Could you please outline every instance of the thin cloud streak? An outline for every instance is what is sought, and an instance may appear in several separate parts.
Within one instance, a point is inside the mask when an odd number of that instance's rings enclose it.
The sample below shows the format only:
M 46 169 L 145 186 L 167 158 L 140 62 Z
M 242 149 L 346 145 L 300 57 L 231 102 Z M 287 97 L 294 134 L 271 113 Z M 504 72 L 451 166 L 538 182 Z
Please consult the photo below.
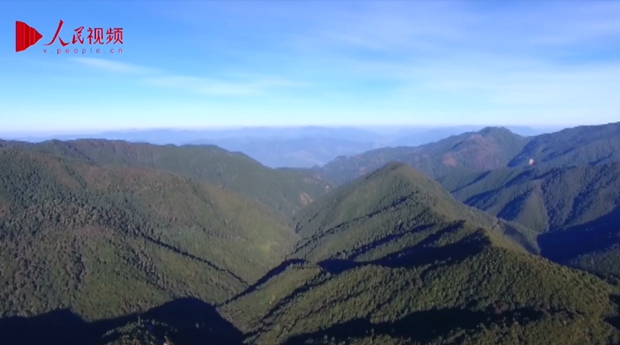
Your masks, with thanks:
M 225 81 L 206 78 L 182 76 L 164 76 L 166 77 L 149 78 L 144 81 L 147 85 L 170 88 L 183 89 L 193 93 L 216 96 L 243 96 L 263 94 L 274 89 L 291 88 L 295 88 L 305 86 L 306 84 L 277 79 L 266 79 L 250 81 L 236 82 Z
M 128 74 L 140 74 L 153 73 L 157 72 L 157 69 L 147 67 L 128 63 L 104 59 L 96 58 L 74 57 L 72 60 L 82 65 L 109 72 Z

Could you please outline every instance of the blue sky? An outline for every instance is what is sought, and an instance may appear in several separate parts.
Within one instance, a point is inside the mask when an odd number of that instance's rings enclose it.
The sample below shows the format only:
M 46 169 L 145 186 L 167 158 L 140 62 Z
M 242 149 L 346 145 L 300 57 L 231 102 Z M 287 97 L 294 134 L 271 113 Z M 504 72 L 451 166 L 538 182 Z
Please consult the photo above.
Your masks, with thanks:
M 258 1 L 70 1 L 4 1 L 0 13 L 0 133 L 65 132 L 130 128 L 196 128 L 232 126 L 359 125 L 501 125 L 566 126 L 606 123 L 620 121 L 620 2 L 605 1 L 544 1 L 540 2 L 452 1 Z M 123 53 L 80 53 L 91 45 L 66 47 L 79 49 L 79 54 L 55 54 L 60 44 L 44 47 L 53 37 L 60 19 L 65 21 L 60 37 L 70 41 L 75 27 L 123 27 L 124 45 L 102 46 L 102 51 L 122 47 Z M 39 43 L 20 53 L 15 52 L 15 20 L 27 22 L 44 36 Z

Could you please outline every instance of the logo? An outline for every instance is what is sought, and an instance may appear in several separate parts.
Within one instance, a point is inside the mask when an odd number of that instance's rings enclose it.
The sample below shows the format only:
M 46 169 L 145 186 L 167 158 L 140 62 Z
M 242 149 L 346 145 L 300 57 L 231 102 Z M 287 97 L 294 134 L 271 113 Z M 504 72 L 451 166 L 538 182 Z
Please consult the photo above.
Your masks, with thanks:
M 37 43 L 43 36 L 35 29 L 25 23 L 20 21 L 16 21 L 16 52 L 20 52 L 25 50 Z
M 80 49 L 74 48 L 75 49 L 68 48 L 69 45 L 84 45 L 86 44 L 97 47 L 94 52 L 98 53 L 102 52 L 101 46 L 110 45 L 123 44 L 124 37 L 123 28 L 109 28 L 105 30 L 102 28 L 96 28 L 81 26 L 75 29 L 71 40 L 64 41 L 61 35 L 61 31 L 65 22 L 61 19 L 53 37 L 50 42 L 43 46 L 52 46 L 57 40 L 62 47 L 66 47 L 65 49 L 57 49 L 57 54 L 61 54 L 63 51 L 68 54 L 72 53 L 78 53 Z M 16 52 L 22 52 L 37 44 L 44 36 L 36 29 L 21 21 L 16 21 Z M 88 49 L 82 48 L 82 54 L 86 53 Z M 114 53 L 115 49 L 109 49 L 110 53 Z M 118 49 L 118 53 L 122 53 L 122 49 Z M 87 36 L 82 37 L 86 30 Z M 42 51 L 47 54 L 47 48 Z M 104 53 L 108 52 L 103 48 Z M 90 51 L 93 52 L 92 46 Z

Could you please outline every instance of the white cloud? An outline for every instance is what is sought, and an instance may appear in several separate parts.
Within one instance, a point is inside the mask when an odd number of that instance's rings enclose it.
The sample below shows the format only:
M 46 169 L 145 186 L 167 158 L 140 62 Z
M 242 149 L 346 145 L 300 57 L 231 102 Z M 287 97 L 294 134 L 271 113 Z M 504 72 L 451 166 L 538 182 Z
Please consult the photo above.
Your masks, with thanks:
M 208 95 L 233 96 L 251 95 L 263 93 L 276 88 L 286 88 L 303 86 L 305 84 L 279 79 L 262 79 L 249 81 L 235 82 L 196 77 L 180 76 L 166 76 L 162 77 L 149 78 L 145 80 L 146 84 L 154 86 L 183 89 L 196 93 Z
M 306 84 L 273 77 L 255 74 L 231 74 L 231 77 L 235 77 L 237 81 L 225 80 L 210 78 L 176 75 L 167 71 L 139 65 L 116 61 L 94 58 L 85 58 L 79 57 L 72 60 L 86 66 L 108 72 L 127 74 L 134 74 L 143 75 L 142 82 L 147 85 L 168 88 L 182 89 L 194 93 L 206 95 L 231 96 L 238 96 L 262 94 L 274 89 L 291 88 L 305 86 Z
M 156 69 L 124 62 L 95 58 L 74 57 L 72 60 L 83 65 L 110 72 L 130 74 L 139 74 L 152 73 L 157 71 Z

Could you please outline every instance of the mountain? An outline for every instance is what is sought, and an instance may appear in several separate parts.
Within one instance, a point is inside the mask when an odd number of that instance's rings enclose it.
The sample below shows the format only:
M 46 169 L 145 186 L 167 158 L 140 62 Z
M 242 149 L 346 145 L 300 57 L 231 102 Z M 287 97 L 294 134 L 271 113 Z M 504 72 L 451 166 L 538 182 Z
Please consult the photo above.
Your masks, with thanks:
M 620 161 L 620 153 L 617 148 L 620 147 L 620 122 L 603 125 L 591 126 L 581 126 L 562 130 L 558 132 L 536 136 L 524 147 L 522 151 L 509 162 L 508 167 L 514 167 L 527 165 L 530 158 L 534 158 L 537 163 L 556 167 L 586 165 Z
M 375 148 L 407 146 L 417 146 L 437 141 L 453 135 L 480 130 L 483 126 L 461 126 L 430 128 L 403 126 L 393 127 L 370 127 L 366 128 L 305 126 L 307 127 L 253 127 L 234 129 L 194 129 L 190 130 L 170 129 L 130 130 L 95 133 L 69 134 L 44 137 L 38 137 L 4 134 L 17 140 L 32 142 L 48 141 L 56 139 L 66 141 L 87 138 L 95 138 L 161 145 L 215 145 L 230 151 L 240 151 L 269 167 L 311 168 L 316 165 L 322 166 L 338 156 L 356 155 Z M 539 134 L 549 130 L 515 126 L 506 127 L 519 135 L 530 135 Z
M 287 260 L 246 291 L 217 309 L 246 335 L 246 341 L 251 344 L 491 344 L 553 343 L 570 344 L 610 344 L 620 341 L 620 332 L 614 327 L 619 308 L 611 297 L 618 288 L 590 274 L 559 265 L 528 252 L 518 243 L 504 235 L 505 224 L 468 207 L 461 205 L 436 183 L 421 173 L 401 163 L 394 163 L 348 185 L 338 188 L 297 214 L 297 230 L 301 240 Z
M 517 135 L 504 128 L 487 127 L 477 132 L 469 132 L 454 136 L 432 143 L 416 147 L 402 147 L 377 149 L 356 156 L 348 157 L 340 157 L 322 167 L 318 172 L 333 184 L 340 185 L 371 172 L 392 161 L 404 162 L 438 179 L 454 170 L 464 173 L 485 171 L 505 166 L 520 152 L 531 139 Z
M 505 167 L 524 167 L 529 165 L 530 159 L 534 160 L 535 164 L 553 167 L 564 167 L 596 164 L 620 161 L 620 154 L 617 149 L 620 145 L 620 122 L 602 125 L 574 127 L 556 132 L 525 137 L 515 134 L 506 128 L 488 127 L 476 132 L 469 132 L 453 136 L 431 143 L 415 147 L 394 147 L 371 150 L 358 155 L 338 157 L 321 168 L 314 169 L 323 177 L 335 185 L 341 185 L 373 171 L 390 162 L 404 162 L 439 180 L 445 181 L 450 188 L 459 182 L 447 181 L 448 177 L 452 179 Z
M 324 137 L 308 137 L 285 139 L 238 138 L 214 140 L 197 140 L 191 144 L 213 144 L 230 151 L 237 151 L 242 152 L 265 165 L 274 168 L 284 167 L 297 168 L 307 168 L 324 165 L 339 155 L 349 155 L 358 154 L 374 148 L 375 144 L 370 141 L 363 141 Z
M 450 153 L 464 165 L 444 170 L 430 158 L 425 166 L 441 177 L 432 176 L 406 162 L 391 162 L 333 190 L 313 169 L 270 169 L 244 155 L 209 146 L 162 146 L 102 140 L 53 141 L 41 143 L 0 142 L 0 268 L 6 283 L 0 287 L 0 333 L 6 342 L 37 344 L 178 344 L 376 344 L 620 344 L 620 280 L 601 272 L 617 267 L 618 181 L 620 163 L 604 162 L 589 165 L 506 167 L 533 139 L 506 134 L 506 130 L 490 128 L 424 148 L 428 154 Z M 516 152 L 513 156 L 491 149 L 505 146 Z M 503 162 L 504 166 L 485 171 L 494 162 Z M 496 212 L 494 207 L 515 212 Z
M 94 138 L 160 145 L 215 145 L 230 151 L 240 151 L 264 165 L 272 168 L 285 167 L 309 168 L 315 165 L 321 166 L 339 155 L 346 155 L 357 154 L 376 147 L 381 136 L 371 131 L 348 127 L 334 128 L 313 126 L 288 128 L 266 127 L 231 129 L 190 130 L 161 129 L 143 130 L 112 131 L 94 134 L 77 134 L 40 138 L 17 138 L 18 140 L 39 142 L 59 139 L 65 141 L 87 138 Z
M 395 147 L 404 146 L 418 146 L 434 142 L 453 136 L 469 132 L 477 132 L 487 127 L 481 126 L 455 126 L 453 127 L 443 127 L 427 129 L 403 129 L 392 135 L 396 138 L 389 141 L 389 146 Z M 533 136 L 555 131 L 562 129 L 563 128 L 534 128 L 522 126 L 506 126 L 505 128 L 516 134 L 523 136 Z
M 303 127 L 255 127 L 220 129 L 172 129 L 168 128 L 152 129 L 133 129 L 110 131 L 95 133 L 78 133 L 52 136 L 12 135 L 8 133 L 0 133 L 3 137 L 12 138 L 16 140 L 35 142 L 49 141 L 53 139 L 67 141 L 87 138 L 94 139 L 115 140 L 162 145 L 170 144 L 179 145 L 191 144 L 199 140 L 205 141 L 214 140 L 241 139 L 250 140 L 316 138 L 340 138 L 353 141 L 366 141 L 378 138 L 377 132 L 351 127 L 333 127 L 305 126 Z
M 476 209 L 465 205 L 456 200 L 438 183 L 419 171 L 414 169 L 403 163 L 391 163 L 376 171 L 332 192 L 324 198 L 306 207 L 295 218 L 296 232 L 301 236 L 291 257 L 315 261 L 330 259 L 333 253 L 339 253 L 339 257 L 348 259 L 361 255 L 374 258 L 369 251 L 383 251 L 396 242 L 401 246 L 409 245 L 408 239 L 415 240 L 416 234 L 422 230 L 433 233 L 452 226 L 456 223 L 464 221 L 504 233 L 512 237 L 524 247 L 536 253 L 535 235 L 530 229 L 503 222 Z M 385 241 L 386 247 L 377 245 L 378 241 Z M 398 233 L 399 242 L 393 239 Z M 370 248 L 365 248 L 369 244 L 375 244 Z
M 88 321 L 114 317 L 151 308 L 176 298 L 195 297 L 211 304 L 221 303 L 248 287 L 281 262 L 296 242 L 298 236 L 267 207 L 256 201 L 242 197 L 236 193 L 187 177 L 158 170 L 131 167 L 101 166 L 82 160 L 41 154 L 10 147 L 0 149 L 0 231 L 2 275 L 6 284 L 0 285 L 0 313 L 4 316 L 32 316 L 62 308 L 69 308 Z
M 602 264 L 602 261 L 612 261 L 618 263 L 617 253 L 620 246 L 620 169 L 620 162 L 604 164 L 587 165 L 559 168 L 544 164 L 525 168 L 504 168 L 470 177 L 470 181 L 462 180 L 463 186 L 452 189 L 452 194 L 458 199 L 468 204 L 504 219 L 516 222 L 534 230 L 540 234 L 538 240 L 543 255 L 555 261 L 566 263 L 572 262 L 577 266 L 601 273 L 611 273 L 620 277 L 620 265 Z
M 262 202 L 280 214 L 284 219 L 288 219 L 300 208 L 328 191 L 329 185 L 310 172 L 295 171 L 288 169 L 274 170 L 264 166 L 242 153 L 232 153 L 218 147 L 193 145 L 183 146 L 167 145 L 163 146 L 150 144 L 89 139 L 71 141 L 49 141 L 35 144 L 22 142 L 6 142 L 0 146 L 11 146 L 34 152 L 88 161 L 101 166 L 151 168 L 183 175 L 226 188 L 240 194 Z

